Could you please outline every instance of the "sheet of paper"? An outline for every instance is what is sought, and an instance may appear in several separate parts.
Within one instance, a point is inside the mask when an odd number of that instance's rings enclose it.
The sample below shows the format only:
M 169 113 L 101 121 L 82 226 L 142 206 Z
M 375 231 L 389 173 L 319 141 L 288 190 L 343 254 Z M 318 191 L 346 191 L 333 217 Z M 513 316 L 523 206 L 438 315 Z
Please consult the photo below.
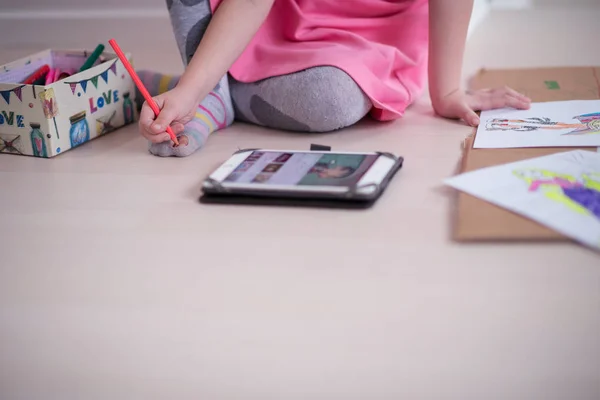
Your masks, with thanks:
M 600 146 L 600 100 L 576 100 L 572 101 L 533 103 L 529 110 L 502 109 L 481 112 L 481 122 L 478 128 L 473 148 L 507 148 L 530 147 L 593 147 Z
M 447 179 L 446 184 L 459 190 L 534 220 L 573 239 L 600 251 L 600 153 L 582 150 L 575 150 L 537 158 L 482 169 L 466 173 Z

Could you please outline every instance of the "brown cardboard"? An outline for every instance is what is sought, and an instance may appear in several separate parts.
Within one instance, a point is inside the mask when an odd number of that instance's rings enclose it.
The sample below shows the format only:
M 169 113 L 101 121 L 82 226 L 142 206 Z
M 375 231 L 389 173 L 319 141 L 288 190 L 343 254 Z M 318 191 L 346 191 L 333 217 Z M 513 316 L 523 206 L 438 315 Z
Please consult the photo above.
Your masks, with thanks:
M 469 84 L 472 89 L 490 88 L 508 86 L 530 97 L 534 102 L 551 101 L 600 99 L 600 67 L 566 67 L 564 68 L 552 68 L 509 70 L 481 70 Z M 464 193 L 460 192 L 457 199 L 456 216 L 452 234 L 457 241 L 509 240 L 567 240 L 564 236 L 531 220 Z M 460 167 L 460 173 L 496 165 L 567 151 L 574 150 L 574 148 L 530 148 L 508 149 L 473 149 L 473 136 L 465 140 L 463 156 Z M 596 151 L 596 148 L 587 148 L 585 150 Z
M 528 96 L 535 102 L 577 100 L 587 100 L 600 99 L 600 67 L 564 67 L 558 68 L 515 69 L 509 70 L 481 70 L 470 82 L 470 89 L 496 88 L 506 85 Z

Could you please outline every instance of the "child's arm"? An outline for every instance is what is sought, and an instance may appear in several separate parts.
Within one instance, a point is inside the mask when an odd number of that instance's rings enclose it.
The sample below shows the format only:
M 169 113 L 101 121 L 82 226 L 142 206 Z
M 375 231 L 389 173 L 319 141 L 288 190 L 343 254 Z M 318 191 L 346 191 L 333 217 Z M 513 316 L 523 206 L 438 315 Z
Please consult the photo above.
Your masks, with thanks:
M 474 0 L 429 0 L 429 29 L 430 33 L 429 44 L 429 85 L 432 104 L 437 113 L 447 118 L 461 118 L 471 125 L 478 125 L 479 119 L 473 110 L 480 110 L 506 107 L 529 108 L 530 100 L 524 96 L 509 88 L 505 88 L 494 90 L 485 90 L 469 93 L 465 93 L 461 88 L 462 65 L 466 40 Z
M 467 32 L 470 20 L 474 0 L 429 0 L 430 18 L 429 36 L 429 82 L 431 99 L 435 103 L 447 95 L 459 89 L 462 71 L 462 65 Z
M 258 30 L 266 18 L 275 0 L 223 0 L 215 12 L 201 41 L 191 61 L 174 89 L 155 97 L 156 102 L 161 110 L 160 114 L 155 119 L 150 109 L 145 105 L 140 115 L 140 126 L 142 134 L 152 142 L 157 143 L 170 140 L 165 131 L 167 126 L 172 126 L 176 133 L 180 133 L 183 129 L 183 125 L 191 120 L 195 113 L 197 105 L 205 98 L 227 72 L 233 63 L 241 54 Z
M 178 86 L 187 88 L 194 93 L 194 98 L 201 100 L 205 98 L 244 50 L 265 20 L 275 0 L 223 0 L 219 7 L 215 12 L 193 58 L 182 77 Z

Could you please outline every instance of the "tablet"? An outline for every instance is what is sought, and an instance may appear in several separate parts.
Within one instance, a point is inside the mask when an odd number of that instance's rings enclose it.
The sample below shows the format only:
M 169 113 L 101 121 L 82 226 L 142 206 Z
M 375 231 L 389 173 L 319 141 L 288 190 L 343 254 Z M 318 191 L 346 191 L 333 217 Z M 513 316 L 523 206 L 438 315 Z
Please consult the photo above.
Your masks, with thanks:
M 242 150 L 235 154 L 212 173 L 202 184 L 203 202 L 243 202 L 262 203 L 278 199 L 284 203 L 294 200 L 302 202 L 313 200 L 332 201 L 336 204 L 347 202 L 367 204 L 375 201 L 383 192 L 392 178 L 403 163 L 403 158 L 386 153 L 369 152 L 365 153 L 349 152 L 260 150 Z

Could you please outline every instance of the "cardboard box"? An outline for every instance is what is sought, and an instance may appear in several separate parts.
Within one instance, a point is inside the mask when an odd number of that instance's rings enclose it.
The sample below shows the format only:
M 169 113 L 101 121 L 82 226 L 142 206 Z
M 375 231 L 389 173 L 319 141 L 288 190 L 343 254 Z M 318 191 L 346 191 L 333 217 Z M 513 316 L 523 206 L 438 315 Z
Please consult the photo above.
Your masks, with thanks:
M 132 80 L 115 54 L 107 53 L 102 54 L 101 58 L 92 68 L 48 85 L 27 85 L 20 83 L 45 64 L 63 71 L 71 70 L 78 71 L 85 61 L 89 53 L 82 51 L 47 50 L 0 67 L 0 153 L 6 153 L 50 158 L 132 122 L 136 119 L 135 96 L 135 88 Z
M 502 70 L 482 70 L 473 79 L 469 85 L 473 89 L 508 86 L 527 95 L 535 102 L 549 101 L 582 100 L 600 99 L 600 67 L 566 67 L 556 68 Z M 538 223 L 467 194 L 459 192 L 456 201 L 455 218 L 453 222 L 453 236 L 455 240 L 462 241 L 510 240 L 567 240 L 564 236 Z M 576 148 L 527 148 L 505 149 L 473 149 L 474 136 L 464 141 L 463 155 L 458 173 L 466 172 L 478 169 L 571 150 Z M 597 151 L 597 148 L 584 148 L 584 150 Z

